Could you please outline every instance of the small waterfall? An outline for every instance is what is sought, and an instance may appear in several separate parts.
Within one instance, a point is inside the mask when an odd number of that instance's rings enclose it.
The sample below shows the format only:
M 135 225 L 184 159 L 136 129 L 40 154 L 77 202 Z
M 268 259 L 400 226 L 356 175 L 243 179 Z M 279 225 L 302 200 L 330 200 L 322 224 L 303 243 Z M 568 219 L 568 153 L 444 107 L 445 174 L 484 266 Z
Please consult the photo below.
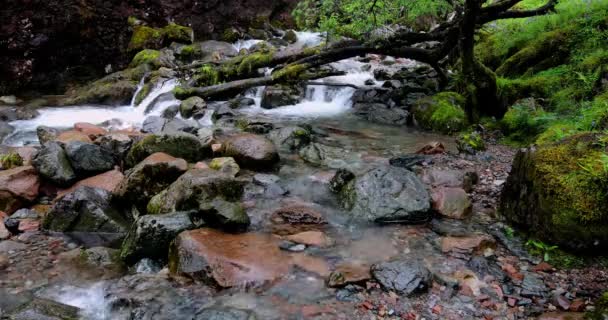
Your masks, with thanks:
M 131 100 L 131 104 L 130 102 L 131 107 L 135 107 L 135 101 L 137 97 L 141 91 L 144 87 L 145 81 L 147 75 L 148 74 L 144 75 L 138 84 L 137 88 Z
M 233 44 L 233 45 L 237 52 L 239 52 L 243 49 L 245 49 L 249 50 L 255 45 L 263 41 L 261 40 L 238 40 L 237 42 Z

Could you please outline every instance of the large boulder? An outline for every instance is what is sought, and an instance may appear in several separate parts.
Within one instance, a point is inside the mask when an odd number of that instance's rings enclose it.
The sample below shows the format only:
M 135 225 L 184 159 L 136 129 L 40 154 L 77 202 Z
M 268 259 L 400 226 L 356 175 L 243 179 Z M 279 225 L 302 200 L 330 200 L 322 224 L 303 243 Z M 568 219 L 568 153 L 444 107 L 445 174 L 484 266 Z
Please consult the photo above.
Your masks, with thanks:
M 108 171 L 114 167 L 115 161 L 113 154 L 108 150 L 104 149 L 97 145 L 91 143 L 87 143 L 76 141 L 68 143 L 65 147 L 65 151 L 73 169 L 74 169 L 77 175 L 85 177 Z
M 167 257 L 169 245 L 177 235 L 183 231 L 199 228 L 203 225 L 202 220 L 196 216 L 196 212 L 177 212 L 175 213 L 160 215 L 148 215 L 139 217 L 132 226 L 127 235 L 121 247 L 121 258 L 128 263 L 134 263 L 143 258 L 166 259 Z
M 33 158 L 33 165 L 42 177 L 59 186 L 69 186 L 77 178 L 66 153 L 59 143 L 55 142 L 47 142 L 41 149 L 37 155 Z
M 196 114 L 201 112 L 208 107 L 204 99 L 194 96 L 196 97 L 191 97 L 185 100 L 180 104 L 179 109 L 180 115 L 184 118 L 189 118 Z
M 267 109 L 271 109 L 284 106 L 297 104 L 303 100 L 305 94 L 304 89 L 300 86 L 273 85 L 275 86 L 268 86 L 264 89 L 261 102 L 261 107 Z
M 174 134 L 152 135 L 147 136 L 137 143 L 133 145 L 127 156 L 126 161 L 128 166 L 132 167 L 150 155 L 157 152 L 163 152 L 175 157 L 182 158 L 190 162 L 195 162 L 204 158 L 211 154 L 210 145 L 206 142 L 202 141 L 193 134 L 185 133 L 172 133 Z
M 407 259 L 409 260 L 400 260 L 380 263 L 372 266 L 371 271 L 374 278 L 387 290 L 394 291 L 399 294 L 403 294 L 407 296 L 426 291 L 431 285 L 431 272 L 420 261 Z
M 43 228 L 52 231 L 67 233 L 86 243 L 100 245 L 99 241 L 102 241 L 102 246 L 106 241 L 113 242 L 122 239 L 127 230 L 127 223 L 123 216 L 110 205 L 110 199 L 111 193 L 105 190 L 101 189 L 82 186 L 71 193 L 67 194 L 56 202 L 43 221 Z
M 350 181 L 343 181 L 342 185 L 331 186 L 337 191 L 342 204 L 355 217 L 378 223 L 419 223 L 427 221 L 430 217 L 430 196 L 425 186 L 414 173 L 406 169 L 390 166 L 382 166 L 371 170 L 356 179 L 350 174 Z
M 221 214 L 218 217 L 217 212 L 228 212 L 216 207 L 223 205 L 220 203 L 214 204 L 213 200 L 217 198 L 230 202 L 239 201 L 243 193 L 243 182 L 235 179 L 234 177 L 228 174 L 210 169 L 191 169 L 181 176 L 165 190 L 152 198 L 148 204 L 148 214 L 159 214 L 180 211 L 198 210 L 207 212 L 211 215 L 209 218 L 213 219 L 213 216 L 220 218 Z M 226 210 L 232 209 L 225 206 Z M 213 210 L 218 211 L 214 214 Z
M 36 199 L 38 195 L 40 183 L 40 180 L 34 168 L 30 166 L 24 166 L 0 171 L 0 210 L 10 214 L 19 209 L 23 205 Z
M 199 229 L 182 232 L 175 240 L 170 250 L 169 261 L 169 266 L 172 273 L 186 275 L 198 280 L 211 281 L 222 287 L 229 287 L 274 281 L 286 275 L 290 267 L 288 256 L 280 250 L 278 240 L 270 235 L 253 233 L 239 234 L 232 234 L 224 233 L 211 229 Z
M 409 120 L 410 116 L 409 112 L 401 108 L 395 107 L 389 107 L 388 105 L 381 103 L 355 103 L 353 109 L 355 114 L 369 121 L 383 124 L 396 125 L 406 125 Z
M 134 206 L 140 214 L 145 214 L 147 205 L 151 198 L 162 191 L 166 188 L 188 169 L 188 165 L 185 160 L 176 158 L 164 153 L 154 153 L 135 166 L 127 175 L 125 179 L 119 184 L 113 192 L 115 201 L 127 207 Z
M 464 111 L 464 105 L 465 101 L 464 97 L 454 92 L 442 92 L 433 96 L 420 99 L 412 107 L 412 111 L 414 122 L 419 126 L 425 129 L 447 133 L 451 133 L 461 131 L 466 127 L 467 123 L 466 115 Z
M 240 166 L 244 168 L 264 170 L 272 169 L 275 164 L 279 161 L 279 156 L 275 145 L 269 140 L 261 136 L 250 134 L 239 134 L 229 138 L 224 142 L 222 152 L 224 156 L 234 158 Z
M 545 241 L 556 244 L 563 248 L 579 251 L 583 250 L 596 252 L 608 248 L 608 192 L 606 188 L 608 181 L 605 166 L 606 150 L 602 142 L 605 137 L 598 134 L 584 133 L 567 138 L 558 143 L 520 150 L 514 159 L 512 169 L 502 192 L 499 210 L 507 220 L 522 229 Z

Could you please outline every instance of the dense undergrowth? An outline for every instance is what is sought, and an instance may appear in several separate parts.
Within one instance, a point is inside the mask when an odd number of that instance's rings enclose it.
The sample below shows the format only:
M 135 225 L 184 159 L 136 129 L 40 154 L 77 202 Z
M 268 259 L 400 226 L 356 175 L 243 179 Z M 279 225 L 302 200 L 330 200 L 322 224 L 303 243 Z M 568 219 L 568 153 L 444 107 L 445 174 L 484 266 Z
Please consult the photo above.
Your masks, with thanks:
M 511 106 L 499 124 L 507 136 L 504 142 L 516 144 L 550 143 L 583 131 L 605 131 L 608 127 L 608 0 L 563 0 L 556 6 L 556 13 L 532 18 L 499 21 L 495 25 L 489 26 L 481 33 L 476 52 L 479 59 L 494 70 L 498 74 L 497 84 L 502 102 Z M 523 7 L 534 7 L 540 5 L 541 0 L 530 0 L 523 3 Z

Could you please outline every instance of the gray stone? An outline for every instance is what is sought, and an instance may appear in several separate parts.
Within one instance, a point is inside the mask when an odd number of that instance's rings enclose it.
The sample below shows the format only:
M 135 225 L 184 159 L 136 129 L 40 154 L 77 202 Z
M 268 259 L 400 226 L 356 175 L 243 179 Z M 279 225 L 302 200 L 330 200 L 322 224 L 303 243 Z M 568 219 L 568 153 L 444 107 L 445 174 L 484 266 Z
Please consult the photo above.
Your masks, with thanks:
M 77 178 L 66 153 L 59 143 L 55 142 L 47 142 L 41 149 L 32 161 L 33 165 L 42 177 L 60 186 L 69 186 Z
M 268 138 L 276 145 L 279 150 L 289 152 L 297 150 L 311 142 L 312 139 L 310 131 L 304 128 L 295 126 L 291 126 L 289 127 L 285 127 L 278 129 L 273 130 L 268 134 Z
M 108 171 L 113 169 L 115 164 L 115 160 L 112 153 L 108 150 L 104 149 L 97 145 L 78 141 L 74 141 L 67 144 L 65 148 L 66 153 L 74 170 L 75 170 L 78 175 L 89 176 Z
M 371 270 L 372 276 L 387 290 L 394 291 L 399 294 L 410 295 L 427 291 L 431 284 L 432 274 L 420 261 L 412 260 L 398 260 L 400 261 L 385 262 L 371 266 Z
M 50 127 L 44 126 L 40 126 L 36 128 L 36 130 L 37 136 L 40 144 L 43 145 L 48 142 L 53 141 L 56 139 L 59 134 L 59 130 Z
M 143 122 L 141 131 L 145 133 L 152 133 L 156 134 L 161 133 L 167 121 L 167 119 L 157 116 L 149 116 Z
M 302 101 L 304 98 L 305 93 L 302 87 L 296 86 L 274 85 L 276 86 L 268 86 L 264 89 L 261 103 L 261 107 L 267 109 L 271 109 L 283 106 L 292 105 L 296 104 Z

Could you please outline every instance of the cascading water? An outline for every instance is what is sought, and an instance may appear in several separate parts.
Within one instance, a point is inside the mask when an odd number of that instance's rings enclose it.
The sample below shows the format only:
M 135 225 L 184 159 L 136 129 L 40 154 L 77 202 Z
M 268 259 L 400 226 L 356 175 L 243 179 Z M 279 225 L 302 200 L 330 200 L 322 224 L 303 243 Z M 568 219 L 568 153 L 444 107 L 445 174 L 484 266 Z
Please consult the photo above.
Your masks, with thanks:
M 174 89 L 177 84 L 177 80 L 171 79 L 158 84 L 139 105 L 134 106 L 134 99 L 131 105 L 114 107 L 104 106 L 88 106 L 53 107 L 43 108 L 38 110 L 39 114 L 36 118 L 28 120 L 17 120 L 9 124 L 18 129 L 4 140 L 4 144 L 14 146 L 19 146 L 38 143 L 36 132 L 37 126 L 45 126 L 57 128 L 69 128 L 78 122 L 88 122 L 96 124 L 100 124 L 113 129 L 121 129 L 141 126 L 146 117 L 153 115 L 159 115 L 167 108 L 180 102 L 169 93 Z M 134 98 L 141 89 L 139 87 Z M 139 85 L 143 86 L 143 82 Z

